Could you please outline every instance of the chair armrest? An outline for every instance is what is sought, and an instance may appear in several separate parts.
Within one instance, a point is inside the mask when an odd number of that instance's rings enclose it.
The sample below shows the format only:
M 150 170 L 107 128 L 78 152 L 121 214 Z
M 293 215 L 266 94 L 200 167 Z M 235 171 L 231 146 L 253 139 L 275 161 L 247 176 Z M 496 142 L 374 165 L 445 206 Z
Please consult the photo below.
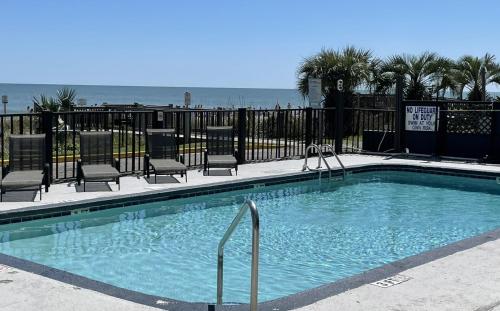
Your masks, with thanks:
M 2 172 L 0 173 L 2 173 L 1 177 L 3 178 L 8 174 L 9 170 L 9 165 L 8 165 L 4 167 L 2 167 Z
M 120 172 L 120 160 L 118 158 L 114 158 L 114 166 L 117 171 Z
M 238 149 L 234 149 L 234 151 L 233 155 L 237 161 L 237 163 L 240 163 L 239 154 Z

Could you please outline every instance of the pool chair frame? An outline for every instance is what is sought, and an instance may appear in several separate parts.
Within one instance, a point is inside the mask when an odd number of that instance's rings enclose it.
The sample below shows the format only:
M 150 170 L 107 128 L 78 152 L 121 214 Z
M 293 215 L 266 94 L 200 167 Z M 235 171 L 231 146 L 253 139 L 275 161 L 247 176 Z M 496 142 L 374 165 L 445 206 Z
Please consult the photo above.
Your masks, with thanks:
M 45 134 L 36 134 L 22 135 L 11 135 L 9 138 L 9 163 L 7 167 L 2 167 L 2 178 L 0 186 L 0 202 L 3 201 L 3 194 L 8 190 L 14 189 L 20 191 L 33 191 L 33 187 L 37 187 L 40 194 L 40 200 L 42 200 L 42 185 L 45 185 L 45 192 L 49 192 L 50 180 L 49 174 L 50 164 L 46 161 L 45 146 Z
M 144 175 L 149 179 L 152 170 L 153 172 L 155 185 L 157 182 L 157 175 L 168 175 L 172 176 L 175 174 L 180 174 L 181 178 L 185 176 L 185 180 L 187 183 L 187 168 L 184 164 L 184 157 L 178 154 L 178 147 L 175 129 L 147 129 L 147 147 L 148 153 L 144 155 Z
M 113 141 L 112 132 L 106 131 L 95 131 L 83 132 L 80 132 L 80 158 L 77 163 L 77 179 L 78 185 L 81 185 L 81 181 L 83 180 L 84 192 L 86 191 L 86 182 L 115 182 L 118 186 L 118 190 L 120 190 L 120 164 L 119 159 L 113 157 Z
M 204 171 L 208 176 L 210 172 L 210 168 L 227 168 L 230 172 L 234 167 L 236 176 L 238 173 L 238 165 L 237 161 L 238 157 L 238 151 L 234 147 L 234 130 L 232 126 L 221 126 L 215 127 L 207 126 L 206 131 L 206 148 L 204 151 Z

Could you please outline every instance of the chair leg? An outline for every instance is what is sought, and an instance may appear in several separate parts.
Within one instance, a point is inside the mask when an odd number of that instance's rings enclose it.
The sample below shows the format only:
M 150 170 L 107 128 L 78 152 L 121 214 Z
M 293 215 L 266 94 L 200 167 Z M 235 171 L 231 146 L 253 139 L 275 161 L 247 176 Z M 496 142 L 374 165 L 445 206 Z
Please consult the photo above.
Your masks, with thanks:
M 155 184 L 157 184 L 157 175 L 155 171 Z
M 42 199 L 42 187 L 40 184 L 39 188 L 40 196 L 40 202 Z
M 118 189 L 120 192 L 121 187 L 120 180 L 119 176 L 116 181 L 116 184 L 118 185 Z
M 83 182 L 84 192 L 86 192 L 86 181 L 84 180 Z
M 185 178 L 186 184 L 188 180 L 187 179 L 187 170 L 185 173 Z

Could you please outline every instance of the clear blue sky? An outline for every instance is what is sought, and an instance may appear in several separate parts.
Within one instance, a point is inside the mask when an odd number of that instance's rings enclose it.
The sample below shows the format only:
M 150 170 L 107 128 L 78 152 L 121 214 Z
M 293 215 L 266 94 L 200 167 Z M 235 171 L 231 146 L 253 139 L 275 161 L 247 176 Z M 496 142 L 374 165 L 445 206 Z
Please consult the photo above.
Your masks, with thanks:
M 39 0 L 0 0 L 0 82 L 15 83 L 42 83 L 176 86 L 295 88 L 296 69 L 301 60 L 325 47 L 338 48 L 348 44 L 371 49 L 377 55 L 382 57 L 401 52 L 414 53 L 430 50 L 454 58 L 464 54 L 483 55 L 486 51 L 500 56 L 500 43 L 498 32 L 498 20 L 500 16 L 500 2 L 496 0 L 464 1 L 460 0 L 380 1 L 371 0 L 319 1 L 315 0 L 189 1 L 67 0 L 63 1 Z

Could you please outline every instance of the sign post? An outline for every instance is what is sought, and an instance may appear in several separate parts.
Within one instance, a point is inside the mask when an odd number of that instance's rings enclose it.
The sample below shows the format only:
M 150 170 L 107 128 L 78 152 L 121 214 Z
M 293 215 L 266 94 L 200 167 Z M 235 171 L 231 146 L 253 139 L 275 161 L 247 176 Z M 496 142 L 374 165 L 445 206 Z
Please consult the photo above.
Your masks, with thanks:
M 189 109 L 189 107 L 191 104 L 191 93 L 189 92 L 185 92 L 184 95 L 184 105 L 186 109 Z
M 309 104 L 311 108 L 315 108 L 317 109 L 321 108 L 322 92 L 321 79 L 313 78 L 308 78 L 308 90 Z M 323 131 L 322 133 L 323 125 L 323 115 L 320 111 L 318 114 L 318 120 L 313 120 L 313 124 L 317 122 L 319 123 L 318 140 L 320 141 L 315 142 L 313 141 L 312 143 L 320 144 L 322 141 Z M 313 131 L 311 127 L 309 130 Z
M 4 95 L 0 98 L 2 99 L 2 103 L 4 108 L 4 114 L 8 113 L 7 112 L 8 96 L 6 95 Z
M 321 80 L 322 79 L 310 78 L 308 80 L 308 91 L 309 103 L 310 107 L 315 108 L 321 108 L 322 93 Z

